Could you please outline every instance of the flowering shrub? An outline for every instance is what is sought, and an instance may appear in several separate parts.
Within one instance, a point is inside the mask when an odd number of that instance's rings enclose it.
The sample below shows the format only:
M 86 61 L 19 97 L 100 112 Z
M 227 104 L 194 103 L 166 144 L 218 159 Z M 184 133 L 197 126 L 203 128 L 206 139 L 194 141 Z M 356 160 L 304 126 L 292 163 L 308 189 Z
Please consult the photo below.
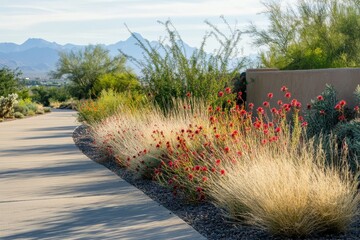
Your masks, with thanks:
M 300 115 L 302 104 L 291 97 L 291 93 L 285 86 L 280 89 L 288 99 L 286 102 L 278 101 L 276 106 L 272 106 L 268 101 L 264 101 L 263 106 L 256 107 L 251 103 L 241 106 L 235 104 L 231 90 L 227 88 L 219 92 L 217 104 L 209 106 L 193 98 L 191 93 L 186 93 L 185 101 L 174 101 L 171 106 L 177 106 L 164 117 L 161 110 L 155 107 L 136 109 L 121 104 L 115 115 L 93 125 L 92 130 L 95 145 L 105 153 L 114 158 L 119 165 L 125 167 L 141 176 L 154 178 L 162 184 L 172 189 L 174 195 L 179 195 L 190 201 L 211 201 L 227 211 L 230 217 L 239 220 L 244 219 L 251 224 L 266 229 L 275 234 L 294 236 L 301 236 L 328 230 L 344 231 L 358 211 L 359 195 L 357 189 L 358 182 L 349 171 L 345 160 L 343 165 L 329 164 L 326 160 L 327 155 L 322 148 L 306 138 L 305 131 L 311 125 Z M 345 101 L 335 101 L 332 108 L 340 117 L 344 110 Z M 327 93 L 316 99 L 321 102 L 327 101 Z M 274 93 L 268 93 L 268 99 L 274 98 Z M 334 158 L 340 156 L 334 153 Z

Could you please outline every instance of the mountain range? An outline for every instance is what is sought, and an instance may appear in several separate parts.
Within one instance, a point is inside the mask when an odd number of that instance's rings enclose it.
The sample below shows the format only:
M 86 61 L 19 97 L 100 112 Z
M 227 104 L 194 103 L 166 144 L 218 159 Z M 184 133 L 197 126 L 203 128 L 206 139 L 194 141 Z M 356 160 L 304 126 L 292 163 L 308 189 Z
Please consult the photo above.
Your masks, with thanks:
M 0 66 L 6 66 L 12 69 L 20 69 L 24 77 L 45 79 L 49 78 L 48 73 L 56 68 L 56 64 L 59 58 L 59 52 L 64 51 L 76 51 L 85 48 L 85 45 L 66 44 L 62 45 L 55 42 L 51 42 L 38 38 L 30 38 L 21 44 L 9 43 L 0 43 Z M 136 38 L 144 42 L 145 40 L 139 33 L 133 33 L 127 40 L 107 45 L 102 44 L 102 46 L 108 50 L 111 56 L 119 55 L 119 50 L 137 59 L 143 59 L 142 50 L 137 44 Z M 188 54 L 191 54 L 195 49 L 184 43 L 185 49 Z M 137 73 L 140 70 L 130 63 L 129 64 Z M 150 45 L 157 45 L 158 41 L 152 41 Z
M 49 72 L 56 69 L 56 65 L 59 59 L 59 52 L 66 51 L 64 52 L 77 51 L 86 48 L 86 45 L 78 45 L 67 43 L 69 44 L 62 45 L 55 42 L 50 42 L 40 38 L 30 38 L 21 44 L 9 43 L 0 43 L 0 67 L 6 66 L 12 69 L 18 69 L 23 73 L 23 77 L 33 79 L 38 78 L 42 80 L 46 80 L 49 79 Z M 137 39 L 143 42 L 147 41 L 138 33 L 133 33 L 129 38 L 124 41 L 120 41 L 110 45 L 100 44 L 109 51 L 110 55 L 114 56 L 118 55 L 120 50 L 127 55 L 134 57 L 135 59 L 144 60 L 143 51 L 137 44 Z M 185 43 L 182 44 L 188 57 L 197 49 Z M 257 55 L 253 54 L 246 57 L 250 62 L 257 63 Z M 137 73 L 140 73 L 140 69 L 129 61 L 127 64 Z M 159 45 L 159 41 L 152 41 L 149 43 L 153 46 Z

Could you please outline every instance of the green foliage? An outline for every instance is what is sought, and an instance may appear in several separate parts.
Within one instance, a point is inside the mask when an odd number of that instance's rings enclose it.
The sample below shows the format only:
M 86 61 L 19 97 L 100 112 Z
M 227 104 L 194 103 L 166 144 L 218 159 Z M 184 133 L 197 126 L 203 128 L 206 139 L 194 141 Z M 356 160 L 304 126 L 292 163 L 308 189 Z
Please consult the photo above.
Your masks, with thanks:
M 126 56 L 140 67 L 142 72 L 142 80 L 150 93 L 154 98 L 155 103 L 161 107 L 165 112 L 172 107 L 171 103 L 173 98 L 184 98 L 188 92 L 193 96 L 200 99 L 211 101 L 215 99 L 219 91 L 223 90 L 225 86 L 229 86 L 231 81 L 244 65 L 244 60 L 233 60 L 239 55 L 238 46 L 241 36 L 241 32 L 237 29 L 232 29 L 223 17 L 224 22 L 229 28 L 231 33 L 228 37 L 215 26 L 208 22 L 207 23 L 211 28 L 210 32 L 204 36 L 202 43 L 199 48 L 190 55 L 186 51 L 183 40 L 176 29 L 170 21 L 161 24 L 165 27 L 167 37 L 156 46 L 145 40 L 145 42 L 137 38 L 136 34 L 131 33 L 143 51 L 145 61 L 140 61 L 129 56 Z M 206 54 L 204 47 L 211 36 L 218 42 L 219 46 L 217 50 L 212 54 Z
M 108 73 L 103 75 L 99 77 L 98 81 L 95 82 L 93 89 L 94 94 L 98 96 L 100 95 L 102 90 L 112 90 L 116 92 L 136 91 L 140 91 L 141 90 L 141 86 L 135 75 L 129 72 L 123 72 L 121 73 Z
M 44 107 L 43 109 L 45 113 L 50 113 L 51 112 L 51 108 L 49 107 Z
M 339 113 L 334 107 L 338 102 L 336 95 L 336 92 L 333 86 L 327 85 L 326 88 L 322 94 L 323 100 L 316 99 L 311 101 L 311 108 L 307 111 L 305 115 L 305 119 L 308 123 L 307 132 L 307 136 L 310 138 L 316 135 L 324 134 L 328 134 L 334 127 L 339 121 Z
M 280 1 L 267 1 L 265 4 L 270 24 L 266 30 L 260 30 L 254 25 L 251 26 L 249 31 L 255 38 L 254 45 L 261 46 L 267 46 L 269 49 L 261 52 L 261 58 L 263 66 L 268 67 L 275 67 L 281 69 L 309 69 L 324 68 L 347 67 L 355 67 L 360 65 L 360 9 L 358 0 L 298 0 L 296 4 L 284 6 Z
M 14 106 L 17 102 L 18 96 L 17 94 L 10 94 L 6 97 L 2 96 L 0 96 L 0 118 L 12 117 L 13 116 Z
M 36 104 L 32 102 L 30 98 L 25 98 L 27 99 L 20 99 L 16 105 L 15 103 L 14 110 L 15 112 L 19 112 L 26 116 L 28 115 L 29 111 L 31 111 L 35 112 L 37 110 L 37 106 Z
M 15 112 L 14 115 L 15 118 L 19 118 L 20 119 L 24 118 L 24 114 L 23 114 L 20 112 Z
M 96 97 L 96 93 L 93 88 L 95 84 L 102 75 L 110 73 L 122 73 L 128 71 L 125 65 L 126 59 L 123 57 L 110 58 L 108 50 L 99 45 L 89 45 L 84 50 L 80 50 L 77 52 L 64 52 L 60 53 L 60 58 L 57 64 L 57 69 L 52 74 L 54 78 L 58 79 L 64 77 L 71 81 L 73 90 L 72 93 L 74 97 L 80 98 L 87 98 Z
M 68 89 L 69 88 L 65 86 L 57 87 L 50 87 L 41 86 L 37 87 L 32 87 L 31 90 L 32 95 L 31 96 L 34 101 L 39 103 L 45 106 L 50 106 L 50 102 L 54 101 L 58 101 L 63 102 L 71 98 L 70 93 Z
M 0 96 L 6 96 L 13 93 L 17 92 L 20 86 L 20 80 L 19 78 L 21 74 L 22 73 L 16 70 L 12 70 L 6 67 L 4 67 L 0 69 Z
M 117 93 L 112 90 L 107 91 L 103 90 L 100 96 L 97 100 L 85 100 L 80 102 L 77 107 L 78 109 L 78 120 L 81 122 L 85 122 L 90 125 L 94 124 L 112 115 L 117 111 L 120 106 L 125 105 L 132 109 L 136 109 L 144 107 L 148 104 L 146 97 L 142 94 L 134 92 L 129 92 Z
M 355 170 L 358 163 L 358 160 L 357 160 L 360 156 L 360 117 L 349 122 L 343 123 L 339 123 L 334 130 L 334 134 L 335 134 L 338 141 L 338 145 L 343 147 L 344 143 L 346 143 L 349 156 L 352 161 L 351 165 Z

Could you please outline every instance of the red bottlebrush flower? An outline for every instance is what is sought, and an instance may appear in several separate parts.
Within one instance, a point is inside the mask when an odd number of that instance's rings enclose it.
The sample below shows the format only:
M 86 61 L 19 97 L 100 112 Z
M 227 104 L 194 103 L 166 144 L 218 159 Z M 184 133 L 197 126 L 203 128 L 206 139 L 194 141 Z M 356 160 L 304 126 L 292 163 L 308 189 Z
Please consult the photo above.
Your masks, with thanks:
M 309 124 L 305 121 L 303 122 L 302 122 L 301 126 L 303 127 L 307 127 L 308 125 Z
M 285 95 L 286 98 L 291 98 L 291 93 L 289 92 L 288 91 Z
M 307 109 L 310 110 L 311 108 L 311 104 L 307 104 Z
M 321 115 L 325 115 L 325 111 L 324 110 L 320 110 L 319 113 Z
M 304 121 L 304 117 L 303 116 L 299 116 L 298 118 L 300 122 L 303 122 Z
M 342 107 L 346 105 L 346 101 L 345 100 L 341 100 L 339 103 L 340 107 L 341 105 Z
M 213 109 L 211 105 L 208 109 L 208 110 L 210 113 Z
M 278 112 L 276 108 L 272 108 L 271 111 L 273 114 L 277 114 L 277 112 Z
M 253 109 L 254 105 L 253 103 L 249 103 L 248 107 L 250 108 L 248 109 Z
M 197 165 L 193 168 L 197 171 L 201 170 L 200 169 L 200 166 L 198 165 Z
M 230 150 L 229 147 L 225 147 L 224 150 L 226 153 L 229 153 Z
M 234 130 L 231 135 L 233 137 L 237 136 L 238 135 L 238 131 L 236 130 Z
M 168 162 L 169 167 L 172 167 L 173 166 L 173 162 L 171 161 Z
M 231 100 L 227 100 L 227 102 L 229 105 L 232 101 Z
M 243 93 L 240 91 L 239 93 L 238 91 L 238 96 L 241 97 Z
M 296 108 L 300 109 L 302 105 L 301 104 L 300 102 L 297 102 L 295 106 Z
M 262 107 L 258 107 L 257 110 L 258 114 L 264 114 L 264 109 Z
M 197 187 L 196 191 L 198 192 L 202 192 L 204 190 L 200 187 Z
M 169 185 L 172 185 L 173 184 L 173 180 L 171 178 L 168 182 Z
M 193 180 L 194 176 L 191 174 L 189 174 L 188 177 L 189 180 Z
M 211 169 L 211 173 L 212 171 L 213 173 L 217 171 L 216 170 L 213 166 Z
M 270 106 L 269 102 L 265 101 L 263 102 L 263 106 L 268 107 Z
M 240 115 L 242 116 L 246 115 L 247 111 L 246 113 L 246 110 L 240 110 Z
M 278 126 L 275 130 L 276 134 L 277 133 L 281 132 L 281 128 L 279 127 Z
M 359 106 L 355 106 L 354 109 L 355 112 L 359 112 Z
M 270 99 L 274 98 L 273 97 L 273 93 L 268 93 L 267 97 Z
M 320 96 L 317 96 L 317 100 L 319 101 L 323 101 L 324 99 L 322 95 L 318 95 Z
M 225 175 L 225 173 L 226 173 L 224 169 L 221 169 L 220 172 L 221 175 Z
M 216 159 L 215 163 L 216 161 L 216 165 L 218 165 L 222 162 L 221 161 L 220 159 Z
M 218 93 L 218 97 L 223 97 L 224 93 L 221 91 L 219 92 Z
M 338 117 L 339 121 L 345 121 L 346 119 L 345 115 L 341 115 Z
M 295 107 L 296 106 L 298 101 L 296 99 L 292 99 L 291 102 L 291 106 Z
M 187 97 L 191 97 L 191 93 L 189 92 L 187 92 L 186 95 Z
M 341 108 L 340 104 L 335 104 L 337 105 L 333 108 L 337 110 L 341 110 Z
M 203 177 L 202 180 L 204 182 L 205 182 L 209 179 L 207 177 Z
M 208 171 L 208 168 L 205 166 L 203 166 L 201 170 L 204 172 Z
M 242 156 L 242 152 L 240 151 L 239 151 L 236 153 L 240 156 Z
M 273 127 L 274 126 L 273 122 L 269 122 L 268 125 L 269 127 Z
M 270 130 L 266 129 L 263 131 L 266 136 L 269 132 L 269 131 Z
M 282 86 L 280 90 L 283 92 L 285 92 L 289 89 L 285 86 Z
M 230 87 L 226 87 L 228 88 L 225 88 L 225 92 L 228 94 L 232 93 L 231 92 L 231 88 Z
M 218 139 L 219 139 L 221 135 L 219 134 L 215 134 L 215 138 Z
M 277 103 L 280 107 L 283 103 L 282 100 L 278 100 Z
M 260 142 L 264 145 L 267 143 L 267 139 L 264 139 Z

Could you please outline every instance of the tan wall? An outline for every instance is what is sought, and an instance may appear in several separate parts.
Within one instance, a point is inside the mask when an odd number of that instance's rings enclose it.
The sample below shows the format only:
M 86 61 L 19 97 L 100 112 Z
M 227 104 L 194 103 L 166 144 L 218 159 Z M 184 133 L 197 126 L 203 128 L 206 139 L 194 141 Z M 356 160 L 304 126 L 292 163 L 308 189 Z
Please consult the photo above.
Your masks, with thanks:
M 301 102 L 304 108 L 309 103 L 311 99 L 315 99 L 325 89 L 326 83 L 334 86 L 337 92 L 337 96 L 339 100 L 343 99 L 347 101 L 349 107 L 354 107 L 356 103 L 353 92 L 355 91 L 356 86 L 360 84 L 360 68 L 342 68 L 339 69 L 300 70 L 282 71 L 271 69 L 267 70 L 261 69 L 248 69 L 246 77 L 248 82 L 247 93 L 247 101 L 252 102 L 257 106 L 262 105 L 262 102 L 267 99 L 267 94 L 271 91 L 274 95 L 273 101 L 271 102 L 272 106 L 275 106 L 277 100 L 280 99 L 285 100 L 284 93 L 280 92 L 280 88 L 285 85 L 289 90 L 294 98 Z

